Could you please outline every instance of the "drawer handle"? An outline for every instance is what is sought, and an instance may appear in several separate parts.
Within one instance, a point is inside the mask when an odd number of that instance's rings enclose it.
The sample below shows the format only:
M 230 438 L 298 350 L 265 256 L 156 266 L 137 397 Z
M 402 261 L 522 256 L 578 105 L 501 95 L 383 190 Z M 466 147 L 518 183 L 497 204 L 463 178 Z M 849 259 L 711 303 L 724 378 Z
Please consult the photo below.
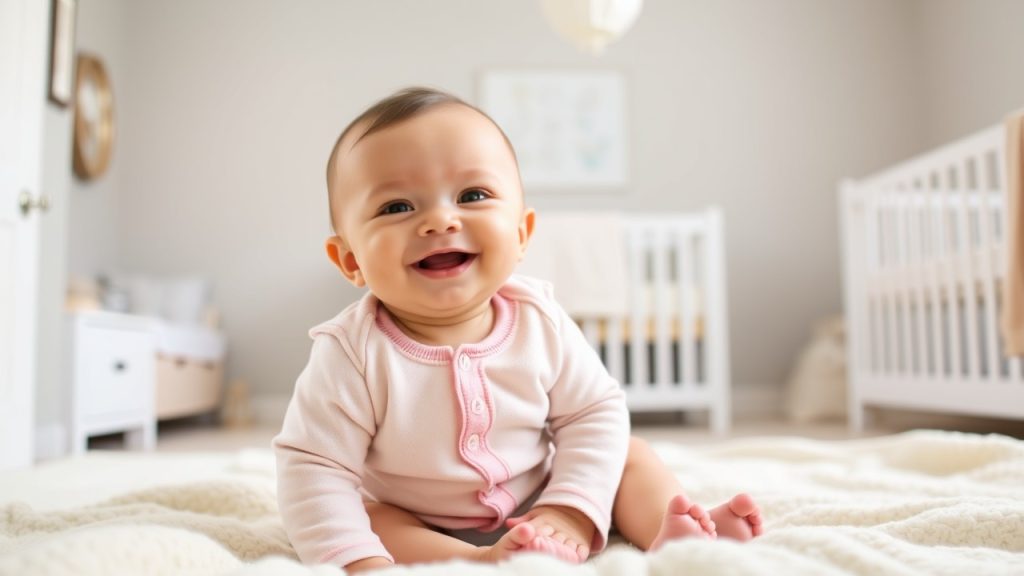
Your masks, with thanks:
M 114 362 L 113 368 L 115 372 L 123 372 L 127 370 L 128 366 L 126 362 L 122 360 L 118 360 Z

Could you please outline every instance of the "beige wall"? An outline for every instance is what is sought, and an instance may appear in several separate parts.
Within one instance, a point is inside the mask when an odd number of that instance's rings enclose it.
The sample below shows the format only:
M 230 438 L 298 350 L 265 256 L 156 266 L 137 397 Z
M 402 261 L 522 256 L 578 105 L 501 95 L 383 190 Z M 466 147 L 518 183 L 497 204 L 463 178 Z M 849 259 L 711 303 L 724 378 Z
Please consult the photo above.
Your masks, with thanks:
M 70 270 L 86 272 L 118 268 L 162 274 L 201 273 L 212 279 L 230 341 L 229 373 L 249 380 L 257 393 L 288 393 L 309 351 L 306 329 L 358 297 L 331 268 L 320 247 L 327 231 L 322 168 L 331 144 L 342 126 L 365 106 L 398 87 L 420 83 L 443 87 L 472 100 L 478 72 L 493 67 L 605 67 L 623 71 L 628 81 L 632 179 L 627 189 L 610 194 L 528 195 L 538 209 L 587 207 L 636 211 L 690 210 L 714 203 L 724 208 L 726 218 L 733 376 L 736 383 L 778 386 L 816 318 L 841 311 L 835 184 L 841 177 L 862 175 L 922 149 L 926 137 L 927 87 L 937 82 L 931 53 L 929 2 L 810 0 L 648 0 L 634 29 L 598 59 L 578 53 L 547 29 L 536 1 L 404 1 L 141 0 L 81 0 L 81 20 L 105 6 L 119 6 L 110 35 L 124 43 L 107 48 L 114 65 L 120 132 L 110 181 L 91 188 L 75 186 L 69 235 Z M 984 18 L 1000 20 L 1001 3 L 995 2 Z
M 75 274 L 111 273 L 120 261 L 118 225 L 119 219 L 133 217 L 121 211 L 120 197 L 123 192 L 121 182 L 127 160 L 125 154 L 127 146 L 124 134 L 132 121 L 128 63 L 131 47 L 127 42 L 131 24 L 126 9 L 131 0 L 80 0 L 75 40 L 79 52 L 101 57 L 110 80 L 115 104 L 115 120 L 117 124 L 111 161 L 104 175 L 88 182 L 69 177 L 70 185 L 69 206 L 73 216 L 69 219 L 68 273 Z M 70 133 L 66 145 L 71 146 Z M 70 161 L 66 166 L 70 176 Z M 70 160 L 70 148 L 67 153 Z

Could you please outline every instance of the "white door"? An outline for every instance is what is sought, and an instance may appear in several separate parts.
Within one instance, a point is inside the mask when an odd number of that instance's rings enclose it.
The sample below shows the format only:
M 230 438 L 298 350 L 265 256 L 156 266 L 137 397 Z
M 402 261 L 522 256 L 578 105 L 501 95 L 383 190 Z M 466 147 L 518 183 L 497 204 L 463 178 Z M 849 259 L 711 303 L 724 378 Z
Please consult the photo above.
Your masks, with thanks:
M 47 40 L 47 12 L 49 3 L 38 0 L 0 0 L 0 469 L 24 467 L 33 463 L 34 421 L 37 257 L 40 210 L 34 206 L 23 212 L 21 206 L 24 195 L 36 205 L 40 197 L 43 114 L 46 100 Z

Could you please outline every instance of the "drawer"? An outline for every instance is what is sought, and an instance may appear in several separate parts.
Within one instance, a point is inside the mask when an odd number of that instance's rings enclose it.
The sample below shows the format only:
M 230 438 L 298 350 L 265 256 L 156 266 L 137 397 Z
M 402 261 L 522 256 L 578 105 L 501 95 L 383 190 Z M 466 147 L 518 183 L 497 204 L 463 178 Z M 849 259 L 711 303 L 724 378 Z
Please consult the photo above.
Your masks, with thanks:
M 79 415 L 84 418 L 115 415 L 144 414 L 152 411 L 153 384 L 155 373 L 155 338 L 150 332 L 101 327 L 83 326 L 79 336 L 81 379 L 78 383 Z
M 213 411 L 218 408 L 220 404 L 223 376 L 223 362 L 213 362 L 189 360 L 180 358 L 170 358 L 158 354 L 156 365 L 157 374 L 155 408 L 158 419 L 174 418 Z

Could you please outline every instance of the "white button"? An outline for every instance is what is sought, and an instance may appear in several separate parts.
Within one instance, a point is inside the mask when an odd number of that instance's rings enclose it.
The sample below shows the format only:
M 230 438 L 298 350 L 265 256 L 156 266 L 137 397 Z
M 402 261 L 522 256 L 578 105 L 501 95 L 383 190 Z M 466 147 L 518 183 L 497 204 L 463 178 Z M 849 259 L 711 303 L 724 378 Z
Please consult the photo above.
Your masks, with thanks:
M 466 354 L 462 354 L 459 358 L 459 363 L 462 370 L 468 370 L 470 367 L 470 359 Z
M 471 410 L 473 413 L 478 415 L 483 413 L 484 409 L 484 403 L 482 399 L 478 397 L 473 400 L 471 404 Z
M 480 439 L 478 435 L 474 434 L 468 438 L 467 446 L 470 450 L 474 451 L 478 449 L 480 444 Z

